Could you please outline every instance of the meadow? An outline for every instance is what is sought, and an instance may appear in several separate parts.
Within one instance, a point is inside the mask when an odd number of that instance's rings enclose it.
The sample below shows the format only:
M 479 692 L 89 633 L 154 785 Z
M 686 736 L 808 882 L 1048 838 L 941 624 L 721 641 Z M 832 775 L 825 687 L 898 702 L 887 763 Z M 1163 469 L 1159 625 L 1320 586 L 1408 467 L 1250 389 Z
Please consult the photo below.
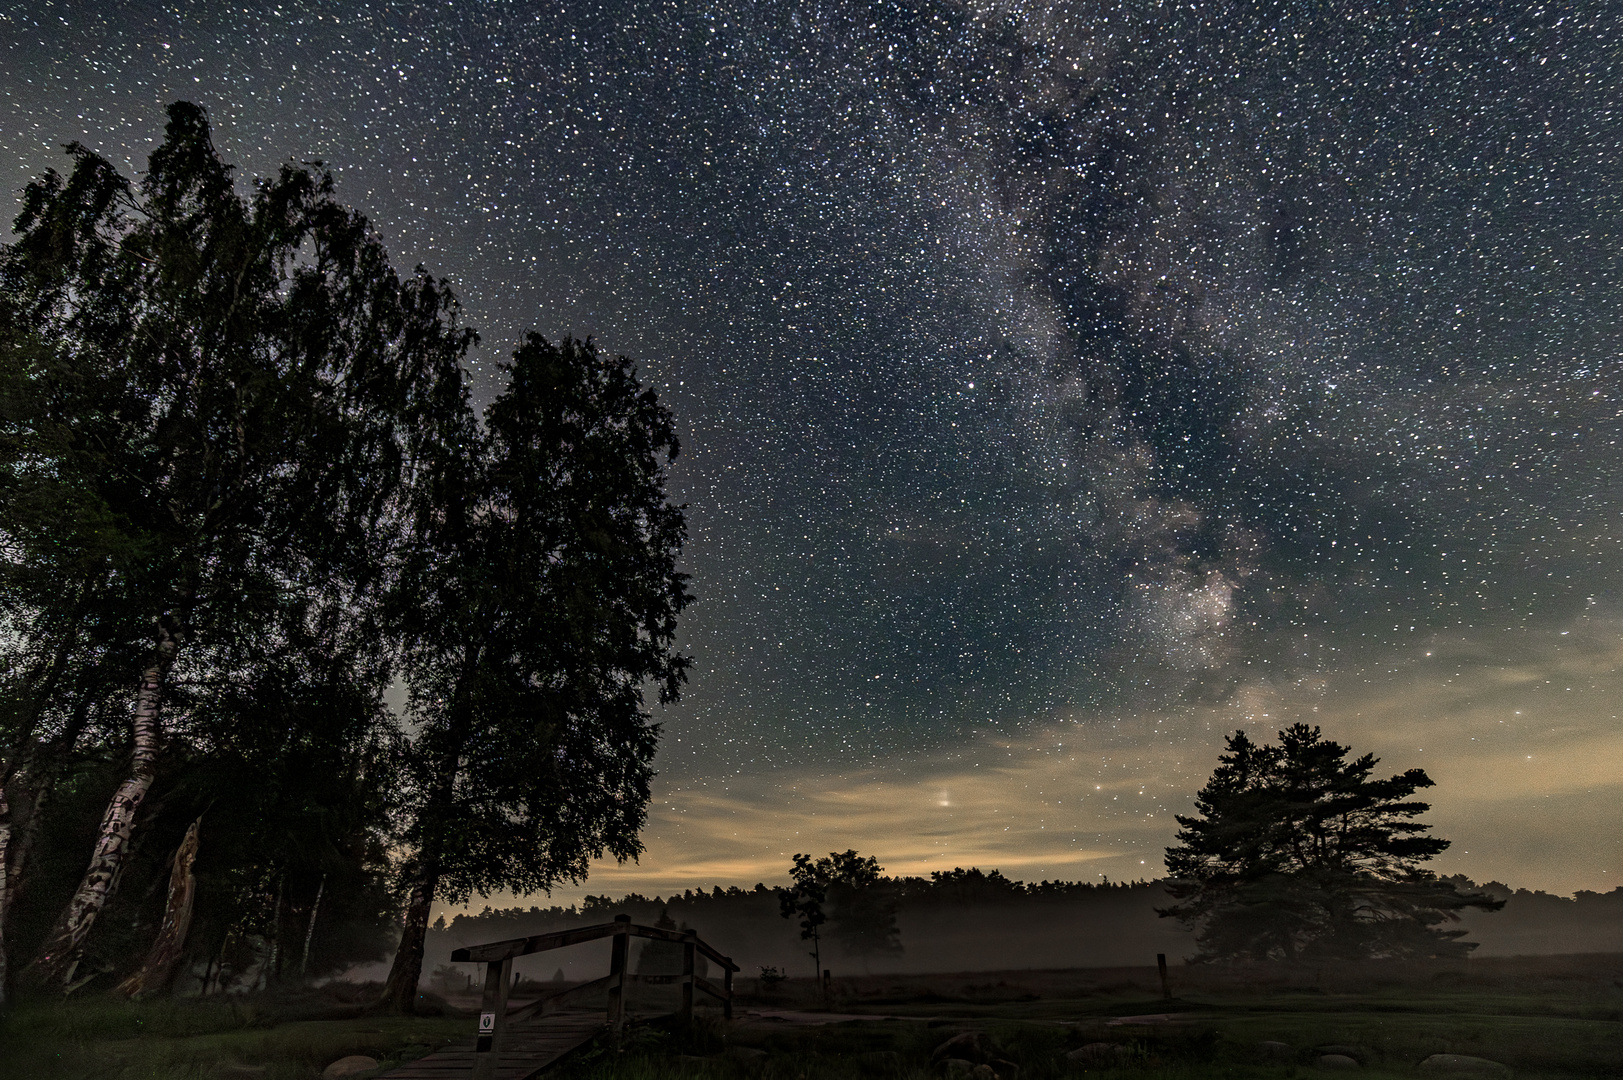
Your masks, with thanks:
M 1328 1052 L 1354 1059 L 1358 1075 L 1372 1078 L 1440 1075 L 1420 1063 L 1438 1053 L 1496 1061 L 1522 1080 L 1623 1076 L 1623 955 L 1497 958 L 1412 965 L 1173 968 L 1166 997 L 1153 967 L 862 977 L 834 980 L 827 1003 L 811 980 L 793 980 L 768 988 L 744 978 L 735 1022 L 704 1012 L 691 1030 L 658 1020 L 632 1026 L 617 1046 L 604 1037 L 548 1072 L 559 1080 L 917 1080 L 973 1075 L 967 1067 L 940 1062 L 939 1047 L 955 1037 L 975 1043 L 1000 1080 L 1278 1078 L 1329 1075 L 1318 1060 Z M 226 1001 L 165 1000 L 131 1003 L 103 998 L 16 1007 L 0 1027 L 0 1075 L 7 1080 L 199 1080 L 228 1077 L 309 1080 L 339 1056 L 361 1053 L 379 1060 L 378 1073 L 470 1034 L 473 1001 L 433 1001 L 437 1015 L 406 1018 L 374 1015 L 364 1003 L 375 988 L 339 984 L 316 992 L 246 995 Z

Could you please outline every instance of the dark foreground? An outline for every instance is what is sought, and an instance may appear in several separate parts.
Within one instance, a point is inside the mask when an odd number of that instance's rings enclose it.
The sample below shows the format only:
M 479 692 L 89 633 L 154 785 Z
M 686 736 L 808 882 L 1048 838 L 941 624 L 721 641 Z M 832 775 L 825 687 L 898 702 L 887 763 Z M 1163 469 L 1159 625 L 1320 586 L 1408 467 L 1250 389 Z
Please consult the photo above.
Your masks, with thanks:
M 827 1012 L 814 985 L 790 982 L 763 996 L 747 979 L 737 1021 L 704 1015 L 691 1031 L 656 1021 L 633 1026 L 617 1048 L 599 1039 L 548 1072 L 559 1080 L 926 1080 L 1058 1080 L 1093 1076 L 1114 1078 L 1311 1077 L 1342 1071 L 1371 1078 L 1465 1075 L 1565 1078 L 1623 1077 L 1623 955 L 1503 958 L 1398 967 L 1374 964 L 1329 968 L 1172 969 L 1171 1000 L 1164 998 L 1154 969 L 1099 969 L 837 979 Z M 405 1019 L 366 1014 L 361 989 L 331 988 L 322 993 L 263 995 L 224 1002 L 91 1000 L 16 1008 L 0 1028 L 0 1076 L 8 1080 L 212 1080 L 225 1077 L 309 1080 L 346 1054 L 376 1058 L 375 1076 L 471 1034 L 473 1002 L 444 1002 L 440 1015 Z M 1438 1054 L 1498 1062 L 1476 1073 L 1440 1072 Z

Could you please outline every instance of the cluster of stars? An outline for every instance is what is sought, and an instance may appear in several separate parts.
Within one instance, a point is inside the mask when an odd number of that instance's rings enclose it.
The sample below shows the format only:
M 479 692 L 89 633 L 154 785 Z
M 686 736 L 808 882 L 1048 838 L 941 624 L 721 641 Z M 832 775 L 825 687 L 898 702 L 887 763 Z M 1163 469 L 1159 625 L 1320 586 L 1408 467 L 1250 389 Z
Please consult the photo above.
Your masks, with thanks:
M 1230 5 L 704 2 L 203 5 L 18 3 L 0 3 L 6 113 L 0 136 L 7 190 L 16 191 L 74 138 L 139 169 L 168 100 L 190 97 L 209 109 L 223 151 L 250 177 L 289 159 L 326 161 L 405 266 L 421 261 L 459 288 L 489 367 L 524 329 L 588 335 L 636 359 L 688 428 L 675 494 L 690 505 L 694 687 L 670 720 L 664 766 L 685 775 L 911 752 L 1039 718 L 1115 716 L 1221 698 L 1265 669 L 1281 680 L 1367 662 L 1417 626 L 1465 631 L 1563 618 L 1618 581 L 1620 175 L 1617 24 L 1601 3 L 1520 7 Z

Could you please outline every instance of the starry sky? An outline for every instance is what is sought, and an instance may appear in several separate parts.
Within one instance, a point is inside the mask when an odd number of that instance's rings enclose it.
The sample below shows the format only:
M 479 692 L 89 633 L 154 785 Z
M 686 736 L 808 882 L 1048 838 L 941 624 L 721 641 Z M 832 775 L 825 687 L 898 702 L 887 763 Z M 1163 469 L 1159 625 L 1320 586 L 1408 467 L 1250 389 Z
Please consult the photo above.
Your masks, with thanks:
M 786 0 L 162 4 L 0 0 L 0 182 L 12 197 L 76 138 L 136 172 L 160 135 L 165 104 L 184 97 L 208 109 L 222 154 L 250 178 L 289 160 L 328 162 L 342 198 L 369 215 L 401 268 L 420 263 L 453 281 L 483 339 L 476 361 L 486 379 L 522 330 L 587 335 L 633 358 L 678 414 L 686 437 L 672 489 L 689 506 L 693 685 L 665 724 L 646 856 L 556 895 L 782 880 L 790 852 L 856 848 L 907 874 L 976 863 L 1028 878 L 1148 877 L 1232 728 L 1263 734 L 1302 718 L 1397 770 L 1424 766 L 1438 782 L 1431 821 L 1456 843 L 1437 868 L 1563 892 L 1623 885 L 1623 594 L 1623 421 L 1623 110 L 1623 17 L 1613 4 L 1229 3 Z

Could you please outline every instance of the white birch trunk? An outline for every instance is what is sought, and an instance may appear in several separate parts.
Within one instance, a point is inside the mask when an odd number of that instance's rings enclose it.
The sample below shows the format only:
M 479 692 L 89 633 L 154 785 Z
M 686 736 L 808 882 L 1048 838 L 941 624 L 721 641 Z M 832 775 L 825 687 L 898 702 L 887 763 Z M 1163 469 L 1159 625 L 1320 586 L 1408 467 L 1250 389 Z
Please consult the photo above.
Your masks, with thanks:
M 161 992 L 169 987 L 175 967 L 182 957 L 191 919 L 196 886 L 192 868 L 198 853 L 200 818 L 191 824 L 171 862 L 172 867 L 165 915 L 158 934 L 141 969 L 127 979 L 116 988 L 117 992 L 134 997 Z
M 154 780 L 161 732 L 159 714 L 168 673 L 180 645 L 175 633 L 160 622 L 152 661 L 142 675 L 132 717 L 133 753 L 130 777 L 121 783 L 109 803 L 100 826 L 97 843 L 82 881 L 61 915 L 51 938 L 34 963 L 34 976 L 42 986 L 54 984 L 64 986 L 71 982 L 81 951 L 95 921 L 115 887 L 130 847 L 135 817 Z
M 426 932 L 439 874 L 437 868 L 419 870 L 410 892 L 402 929 L 402 937 L 384 987 L 382 1006 L 404 1015 L 413 1015 L 421 973 Z
M 323 874 L 318 884 L 318 888 L 311 909 L 304 940 L 300 971 L 301 977 L 307 975 L 309 957 L 315 928 L 325 884 L 325 874 Z
M 264 961 L 257 982 L 257 989 L 266 989 L 275 975 L 275 970 L 279 962 L 280 954 L 281 916 L 284 895 L 285 873 L 279 879 L 273 912 L 272 927 Z
M 8 1000 L 9 971 L 7 961 L 9 949 L 6 933 L 12 892 L 12 884 L 9 873 L 11 852 L 12 828 L 9 805 L 4 785 L 0 783 L 0 1009 L 4 1008 Z

